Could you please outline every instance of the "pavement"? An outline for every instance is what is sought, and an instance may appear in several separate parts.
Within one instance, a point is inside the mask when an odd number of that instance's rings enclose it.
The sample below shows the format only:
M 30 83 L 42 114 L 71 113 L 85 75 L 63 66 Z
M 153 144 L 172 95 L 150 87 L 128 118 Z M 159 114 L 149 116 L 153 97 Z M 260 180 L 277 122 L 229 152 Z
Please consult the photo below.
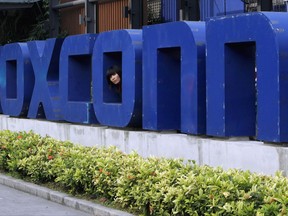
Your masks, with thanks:
M 0 174 L 0 216 L 132 216 L 134 215 L 118 210 L 109 208 L 89 201 L 80 199 L 64 193 L 56 191 L 18 179 L 6 175 Z

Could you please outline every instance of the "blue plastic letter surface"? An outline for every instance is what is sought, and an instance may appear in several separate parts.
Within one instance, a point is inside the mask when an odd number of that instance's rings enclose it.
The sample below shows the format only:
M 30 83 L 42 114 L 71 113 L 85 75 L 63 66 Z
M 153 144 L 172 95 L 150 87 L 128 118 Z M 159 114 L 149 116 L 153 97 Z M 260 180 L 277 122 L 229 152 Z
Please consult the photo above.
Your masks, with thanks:
M 0 75 L 1 103 L 4 114 L 14 116 L 25 116 L 27 115 L 33 89 L 34 85 L 34 77 L 31 63 L 28 48 L 26 43 L 14 43 L 5 45 L 2 50 L 0 64 Z
M 62 46 L 60 57 L 60 76 L 59 80 L 61 100 L 62 107 L 62 111 L 64 119 L 70 122 L 81 123 L 97 123 L 94 112 L 92 101 L 92 94 L 91 96 L 92 88 L 92 68 L 91 63 L 93 47 L 97 36 L 96 34 L 86 34 L 82 35 L 69 36 L 65 39 Z
M 137 127 L 141 126 L 142 112 L 142 54 L 142 30 L 119 30 L 117 31 L 112 31 L 99 34 L 93 52 L 93 60 L 92 64 L 93 72 L 93 102 L 97 119 L 102 125 L 122 127 L 129 126 L 133 126 Z M 110 88 L 106 78 L 106 72 L 110 66 L 116 66 L 122 70 L 121 80 L 121 88 L 116 89 L 112 86 Z
M 212 19 L 207 24 L 207 116 L 207 134 L 218 136 L 256 136 L 259 140 L 276 142 L 283 141 L 288 142 L 288 105 L 287 101 L 288 93 L 288 81 L 287 77 L 288 57 L 287 52 L 288 48 L 287 44 L 288 32 L 288 13 L 260 13 L 242 14 L 238 15 Z
M 151 130 L 181 130 L 181 132 L 193 134 L 204 134 L 206 130 L 205 81 L 205 22 L 175 22 L 171 23 L 148 26 L 143 29 L 143 90 L 143 128 Z
M 3 46 L 0 46 L 0 58 L 1 58 L 2 55 L 1 54 L 2 54 Z M 0 112 L 2 115 L 3 112 L 1 103 L 0 104 Z M 0 64 L 1 64 L 1 60 L 0 59 Z M 1 81 L 1 77 L 0 79 Z M 0 94 L 1 95 L 1 91 Z M 0 99 L 0 103 L 1 101 Z M 1 67 L 1 66 L 0 65 L 0 67 Z M 1 99 L 1 96 L 0 97 Z
M 48 120 L 61 120 L 61 112 L 59 90 L 59 57 L 62 43 L 64 39 L 49 39 L 45 41 L 38 41 L 28 42 L 28 46 L 31 58 L 31 62 L 33 67 L 35 78 L 35 85 L 32 96 L 28 114 L 28 118 L 45 118 Z

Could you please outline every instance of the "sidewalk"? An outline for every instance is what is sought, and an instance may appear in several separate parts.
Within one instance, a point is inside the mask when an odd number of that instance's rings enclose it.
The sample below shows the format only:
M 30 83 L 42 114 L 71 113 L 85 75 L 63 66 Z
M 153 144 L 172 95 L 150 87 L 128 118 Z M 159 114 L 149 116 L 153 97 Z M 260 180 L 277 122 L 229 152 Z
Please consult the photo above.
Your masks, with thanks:
M 0 216 L 51 216 L 55 216 L 87 216 L 92 215 L 57 203 L 46 200 L 15 189 L 4 185 L 0 185 Z
M 0 174 L 0 216 L 46 216 L 50 215 L 57 216 L 132 216 L 131 214 L 99 205 L 89 201 L 79 199 L 67 194 L 51 190 L 40 186 L 7 176 Z

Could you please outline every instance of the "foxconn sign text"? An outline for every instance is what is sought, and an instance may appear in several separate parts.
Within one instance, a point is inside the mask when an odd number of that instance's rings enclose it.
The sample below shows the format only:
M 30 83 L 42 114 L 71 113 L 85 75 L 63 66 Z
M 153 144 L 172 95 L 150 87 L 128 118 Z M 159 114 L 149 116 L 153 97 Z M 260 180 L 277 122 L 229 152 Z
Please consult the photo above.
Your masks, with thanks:
M 177 22 L 146 26 L 141 30 L 118 30 L 94 34 L 75 35 L 62 39 L 51 39 L 21 43 L 6 44 L 0 48 L 0 84 L 1 112 L 6 115 L 36 119 L 40 118 L 52 121 L 65 121 L 74 123 L 95 124 L 117 127 L 139 127 L 148 130 L 177 130 L 182 133 L 197 135 L 207 135 L 219 137 L 252 136 L 261 141 L 274 142 L 288 142 L 288 14 L 279 12 L 267 12 L 265 13 L 252 13 L 213 18 L 205 22 Z M 122 87 L 120 95 L 108 86 L 105 74 L 110 65 L 119 65 L 122 70 Z

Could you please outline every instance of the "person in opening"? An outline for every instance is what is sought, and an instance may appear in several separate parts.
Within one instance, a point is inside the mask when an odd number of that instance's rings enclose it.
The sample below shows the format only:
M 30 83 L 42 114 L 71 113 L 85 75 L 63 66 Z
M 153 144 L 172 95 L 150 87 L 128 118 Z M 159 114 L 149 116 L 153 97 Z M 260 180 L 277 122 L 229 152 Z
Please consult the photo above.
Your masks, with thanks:
M 122 74 L 121 70 L 118 66 L 114 65 L 110 67 L 109 67 L 106 73 L 106 77 L 108 84 L 110 88 L 115 88 L 118 93 L 121 93 L 122 85 Z

